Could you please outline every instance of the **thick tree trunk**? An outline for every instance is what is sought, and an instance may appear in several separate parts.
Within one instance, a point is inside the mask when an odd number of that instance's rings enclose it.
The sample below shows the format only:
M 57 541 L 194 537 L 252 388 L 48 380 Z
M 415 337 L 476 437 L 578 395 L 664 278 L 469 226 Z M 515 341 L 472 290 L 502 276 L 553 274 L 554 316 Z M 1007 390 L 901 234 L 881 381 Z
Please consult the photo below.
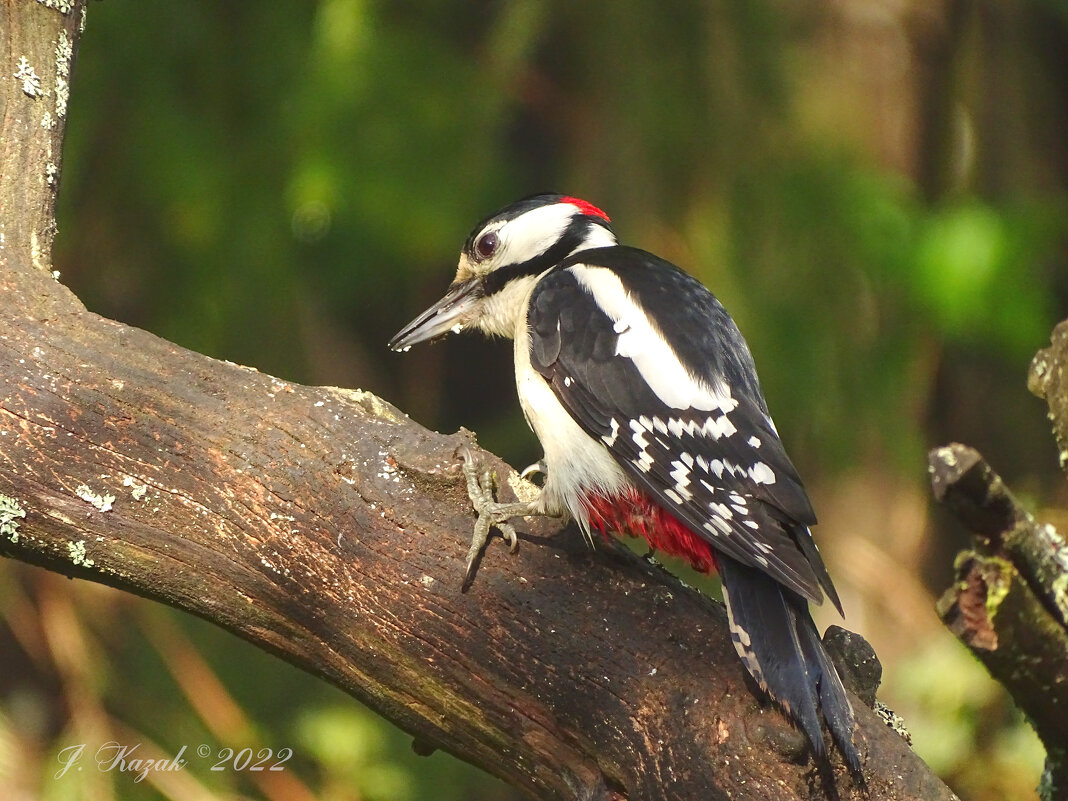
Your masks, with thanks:
M 457 456 L 470 437 L 430 433 L 369 392 L 300 386 L 191 352 L 149 334 L 89 313 L 49 272 L 67 76 L 86 1 L 0 0 L 2 130 L 0 216 L 0 553 L 68 575 L 105 583 L 195 613 L 343 688 L 428 745 L 442 748 L 543 799 L 819 798 L 830 788 L 806 760 L 804 740 L 778 714 L 755 701 L 731 646 L 722 608 L 620 548 L 586 549 L 574 531 L 557 534 L 545 521 L 522 526 L 524 543 L 515 558 L 492 545 L 472 591 L 458 592 L 472 519 Z M 897 735 L 856 699 L 870 798 L 941 799 L 953 797 Z M 839 774 L 841 797 L 866 797 Z M 485 453 L 501 476 L 515 474 Z

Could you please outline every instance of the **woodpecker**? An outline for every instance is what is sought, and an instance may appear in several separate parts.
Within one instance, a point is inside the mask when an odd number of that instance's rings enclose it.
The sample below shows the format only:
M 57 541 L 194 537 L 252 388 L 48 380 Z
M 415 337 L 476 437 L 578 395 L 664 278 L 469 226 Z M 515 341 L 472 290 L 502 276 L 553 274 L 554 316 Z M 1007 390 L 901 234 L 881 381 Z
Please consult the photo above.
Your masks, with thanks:
M 818 759 L 826 756 L 820 713 L 853 775 L 862 777 L 852 708 L 807 608 L 827 596 L 841 614 L 841 602 L 809 530 L 817 520 L 797 472 L 786 453 L 767 408 L 748 345 L 729 314 L 709 289 L 674 265 L 646 251 L 618 244 L 609 215 L 586 201 L 560 194 L 539 194 L 512 203 L 479 223 L 465 242 L 455 278 L 445 296 L 402 329 L 389 344 L 395 351 L 467 328 L 513 339 L 517 391 L 522 408 L 545 453 L 536 470 L 546 475 L 539 497 L 528 503 L 497 503 L 468 460 L 464 469 L 479 518 L 469 558 L 468 576 L 493 524 L 515 544 L 509 518 L 544 514 L 573 518 L 592 544 L 592 531 L 643 537 L 653 549 L 681 557 L 700 572 L 719 571 L 733 645 L 754 682 L 801 728 Z

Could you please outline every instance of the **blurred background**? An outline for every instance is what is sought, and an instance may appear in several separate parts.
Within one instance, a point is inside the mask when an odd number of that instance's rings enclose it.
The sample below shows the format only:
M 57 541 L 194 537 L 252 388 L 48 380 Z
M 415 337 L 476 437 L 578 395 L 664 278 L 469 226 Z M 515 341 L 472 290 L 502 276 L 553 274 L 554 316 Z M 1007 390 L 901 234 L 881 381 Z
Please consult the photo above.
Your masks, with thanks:
M 1068 309 L 1068 6 L 1061 0 L 884 0 L 665 2 L 276 0 L 270 3 L 111 1 L 90 4 L 69 110 L 55 266 L 92 311 L 143 327 L 182 345 L 291 380 L 371 389 L 439 431 L 473 428 L 483 445 L 521 466 L 541 456 L 515 401 L 509 344 L 460 336 L 398 356 L 384 346 L 392 333 L 444 292 L 466 233 L 478 219 L 519 196 L 550 189 L 581 196 L 608 210 L 623 241 L 652 250 L 693 272 L 722 298 L 750 341 L 773 414 L 822 518 L 816 533 L 855 629 L 874 644 L 886 669 L 882 699 L 906 719 L 916 749 L 966 801 L 1034 798 L 1044 752 L 1002 691 L 940 625 L 933 610 L 966 535 L 930 505 L 925 450 L 954 439 L 976 446 L 1041 518 L 1066 525 L 1064 481 L 1041 403 L 1026 392 L 1026 367 Z M 206 623 L 124 594 L 5 561 L 0 566 L 0 795 L 9 799 L 303 799 L 387 801 L 518 798 L 513 790 L 446 755 L 415 756 L 408 738 L 348 697 Z M 85 769 L 55 779 L 60 749 L 85 742 L 89 751 L 110 740 L 141 745 L 141 756 L 173 757 L 182 747 L 293 749 L 283 772 L 210 771 L 205 760 L 135 783 L 130 776 Z

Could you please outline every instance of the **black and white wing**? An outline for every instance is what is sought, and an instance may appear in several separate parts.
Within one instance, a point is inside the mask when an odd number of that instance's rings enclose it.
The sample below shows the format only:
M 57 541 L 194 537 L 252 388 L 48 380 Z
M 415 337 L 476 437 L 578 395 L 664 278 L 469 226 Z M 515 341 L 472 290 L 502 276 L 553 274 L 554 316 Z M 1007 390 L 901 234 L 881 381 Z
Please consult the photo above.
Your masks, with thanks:
M 810 502 L 769 417 L 747 346 L 727 312 L 707 289 L 673 265 L 643 251 L 623 246 L 582 251 L 547 274 L 532 291 L 529 312 L 531 366 L 548 381 L 561 403 L 585 431 L 602 441 L 632 480 L 715 549 L 764 572 L 813 602 L 822 602 L 822 590 L 840 607 L 834 588 L 807 528 L 816 521 Z

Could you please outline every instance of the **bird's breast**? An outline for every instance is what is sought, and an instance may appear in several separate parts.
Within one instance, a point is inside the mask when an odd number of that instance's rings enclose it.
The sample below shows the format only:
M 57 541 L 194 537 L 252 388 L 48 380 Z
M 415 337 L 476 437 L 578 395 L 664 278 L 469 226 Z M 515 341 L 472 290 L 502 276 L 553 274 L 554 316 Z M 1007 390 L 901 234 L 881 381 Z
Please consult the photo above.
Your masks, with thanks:
M 583 430 L 562 404 L 549 384 L 531 365 L 529 354 L 529 337 L 524 324 L 515 334 L 515 360 L 517 391 L 526 420 L 538 438 L 543 449 L 547 473 L 541 502 L 548 513 L 568 513 L 588 531 L 588 517 L 584 498 L 591 494 L 611 495 L 627 489 L 631 484 L 604 444 Z

